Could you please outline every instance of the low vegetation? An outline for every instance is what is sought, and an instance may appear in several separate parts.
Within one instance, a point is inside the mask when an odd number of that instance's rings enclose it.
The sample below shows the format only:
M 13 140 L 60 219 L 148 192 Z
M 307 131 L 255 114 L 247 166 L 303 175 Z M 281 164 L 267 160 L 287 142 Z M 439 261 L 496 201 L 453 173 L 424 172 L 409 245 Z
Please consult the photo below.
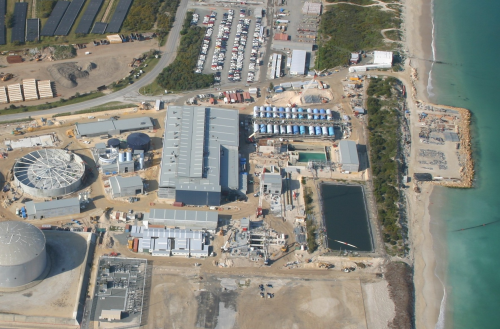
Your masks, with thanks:
M 198 74 L 194 72 L 197 62 L 201 46 L 205 33 L 205 29 L 197 26 L 189 26 L 192 19 L 192 13 L 188 13 L 184 22 L 181 32 L 181 39 L 176 58 L 169 66 L 164 69 L 157 78 L 157 82 L 161 87 L 170 91 L 182 91 L 200 89 L 210 87 L 214 82 L 212 74 Z
M 319 41 L 319 49 L 316 58 L 316 66 L 320 69 L 326 69 L 348 64 L 351 52 L 363 50 L 372 50 L 376 49 L 383 50 L 394 45 L 386 45 L 380 30 L 390 28 L 399 28 L 400 23 L 399 14 L 391 11 L 381 11 L 377 6 L 369 7 L 363 7 L 346 4 L 339 4 L 327 7 L 327 11 L 322 16 L 319 32 L 320 36 Z
M 145 31 L 152 30 L 156 23 L 157 33 L 168 33 L 174 21 L 176 11 L 179 4 L 179 0 L 142 0 L 140 1 L 134 1 L 123 24 L 124 29 L 131 31 Z
M 401 262 L 390 262 L 387 266 L 385 275 L 388 282 L 389 292 L 391 298 L 394 302 L 395 306 L 395 316 L 393 320 L 387 324 L 390 329 L 408 328 L 415 328 L 414 319 L 414 290 L 412 270 L 408 264 Z
M 310 253 L 314 252 L 317 248 L 316 236 L 316 232 L 317 228 L 312 219 L 308 219 L 306 222 L 307 239 L 308 251 Z M 310 188 L 306 186 L 306 178 L 303 176 L 302 181 L 303 191 L 305 207 L 305 213 L 308 218 L 313 215 L 312 206 L 313 208 L 313 203 L 312 192 Z
M 57 2 L 58 1 L 52 0 L 41 0 L 36 2 L 38 12 L 40 16 L 40 18 L 48 18 L 50 15 Z
M 77 111 L 72 113 L 73 112 L 65 112 L 52 115 L 52 118 L 67 116 L 75 114 L 80 114 L 93 113 L 121 109 L 132 108 L 137 106 L 137 104 L 113 104 L 116 102 L 112 102 L 112 104 L 105 104 L 101 106 L 94 107 L 87 109 Z
M 347 2 L 349 3 L 361 5 L 367 5 L 374 4 L 375 2 L 371 0 L 326 0 L 326 2 L 331 3 Z
M 368 123 L 371 167 L 373 176 L 374 195 L 377 203 L 379 221 L 382 226 L 383 241 L 393 246 L 391 249 L 395 253 L 401 253 L 404 249 L 402 242 L 401 227 L 399 223 L 399 210 L 397 204 L 399 200 L 398 181 L 398 163 L 396 160 L 398 152 L 399 124 L 399 112 L 396 108 L 397 104 L 394 100 L 393 89 L 398 80 L 392 77 L 384 79 L 370 79 L 370 83 L 367 91 L 368 97 L 367 103 L 368 115 Z

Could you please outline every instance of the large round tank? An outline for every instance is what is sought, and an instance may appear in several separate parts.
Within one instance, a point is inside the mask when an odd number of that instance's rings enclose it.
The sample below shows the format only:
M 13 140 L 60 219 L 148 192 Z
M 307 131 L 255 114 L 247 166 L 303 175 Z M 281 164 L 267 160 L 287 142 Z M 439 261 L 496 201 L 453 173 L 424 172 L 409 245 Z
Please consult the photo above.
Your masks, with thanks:
M 107 146 L 111 148 L 119 148 L 121 143 L 119 139 L 115 138 L 111 138 L 113 139 L 109 139 L 107 143 Z
M 76 192 L 80 188 L 85 172 L 85 164 L 81 157 L 71 152 L 60 149 L 41 149 L 29 153 L 16 161 L 13 168 L 13 172 L 16 186 L 21 187 L 24 192 L 33 196 L 42 198 L 47 197 L 56 197 Z
M 144 152 L 148 151 L 150 147 L 150 143 L 151 139 L 148 135 L 143 133 L 137 132 L 138 133 L 134 133 L 130 134 L 127 138 L 127 141 L 128 147 L 132 149 L 133 150 L 143 150 Z
M 13 221 L 0 222 L 0 290 L 3 288 L 13 288 L 25 285 L 40 277 L 46 268 L 47 263 L 46 244 L 45 235 L 36 227 L 25 222 Z

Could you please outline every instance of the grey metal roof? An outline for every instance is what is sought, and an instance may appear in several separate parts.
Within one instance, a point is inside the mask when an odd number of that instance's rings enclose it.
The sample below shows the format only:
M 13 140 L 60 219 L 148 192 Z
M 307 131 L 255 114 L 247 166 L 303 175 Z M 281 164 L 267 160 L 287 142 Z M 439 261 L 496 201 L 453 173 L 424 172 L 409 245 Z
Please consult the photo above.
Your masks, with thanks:
M 355 141 L 343 140 L 339 142 L 340 156 L 340 163 L 343 164 L 352 164 L 359 165 L 359 160 Z
M 301 75 L 305 74 L 305 66 L 307 54 L 307 51 L 294 49 L 292 52 L 292 60 L 290 70 L 290 72 L 295 72 L 293 73 Z
M 111 187 L 112 185 L 113 191 L 119 191 L 123 188 L 136 187 L 142 187 L 143 183 L 141 177 L 139 176 L 121 177 L 123 176 L 114 176 L 109 179 L 110 183 Z M 117 188 L 117 190 L 114 189 Z
M 221 191 L 221 186 L 233 189 L 238 189 L 238 148 L 239 142 L 238 119 L 239 113 L 235 110 L 216 108 L 207 108 L 199 106 L 169 106 L 166 114 L 162 162 L 159 177 L 159 187 L 174 187 L 178 189 L 191 190 Z
M 54 209 L 61 208 L 71 207 L 80 205 L 79 199 L 77 198 L 70 198 L 66 199 L 54 200 L 42 202 L 37 202 L 29 201 L 25 203 L 25 207 L 28 215 L 35 215 L 37 211 L 41 211 Z
M 273 173 L 265 173 L 264 176 L 264 184 L 281 184 L 282 182 L 282 178 L 281 174 Z
M 37 257 L 45 248 L 45 235 L 36 227 L 28 223 L 15 221 L 6 221 L 4 222 L 0 222 L 0 266 L 18 265 L 23 264 Z
M 110 119 L 110 120 L 101 121 L 85 123 L 77 123 L 75 124 L 78 135 L 86 135 L 105 134 L 114 131 L 119 130 L 120 132 L 125 131 L 147 129 L 154 127 L 151 117 L 140 117 L 138 118 L 134 118 L 115 120 Z
M 188 210 L 166 209 L 155 209 L 151 208 L 147 218 L 151 221 L 160 220 L 173 220 L 185 222 L 188 221 L 197 222 L 218 223 L 218 212 L 214 211 L 200 211 Z M 184 225 L 186 223 L 181 223 Z

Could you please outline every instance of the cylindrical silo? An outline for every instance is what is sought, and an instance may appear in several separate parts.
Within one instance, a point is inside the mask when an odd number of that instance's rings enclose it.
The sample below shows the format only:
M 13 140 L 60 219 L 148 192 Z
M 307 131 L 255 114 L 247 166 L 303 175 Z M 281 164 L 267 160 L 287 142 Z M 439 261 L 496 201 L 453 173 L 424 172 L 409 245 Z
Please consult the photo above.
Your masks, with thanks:
M 144 160 L 143 158 L 139 158 L 139 168 L 140 170 L 144 169 Z
M 254 106 L 253 112 L 253 116 L 254 118 L 258 116 L 259 109 L 258 106 Z
M 331 115 L 327 115 L 326 118 L 328 120 L 332 120 L 332 116 Z
M 129 148 L 133 150 L 142 150 L 145 152 L 149 150 L 150 146 L 151 139 L 147 134 L 138 132 L 137 133 L 133 133 L 128 136 L 127 139 L 127 143 Z
M 327 127 L 323 126 L 322 129 L 322 133 L 324 136 L 328 136 L 328 131 Z
M 299 134 L 299 126 L 295 125 L 293 127 L 293 134 Z
M 266 133 L 266 126 L 265 124 L 261 124 L 260 127 L 260 133 Z
M 262 117 L 260 118 L 265 117 L 266 113 L 265 111 L 261 111 L 259 114 L 259 116 Z
M 279 110 L 279 116 L 280 118 L 284 118 L 285 116 L 285 111 L 283 107 L 280 107 Z
M 126 152 L 126 157 L 125 157 L 127 162 L 132 161 L 132 151 L 131 149 L 127 149 Z
M 279 125 L 274 125 L 274 132 L 275 134 L 279 134 L 280 133 L 279 129 Z
M 308 108 L 307 111 L 307 113 L 312 113 L 312 109 L 310 108 Z
M 315 134 L 314 131 L 314 127 L 313 126 L 309 126 L 309 135 L 314 135 Z
M 272 109 L 273 113 L 273 117 L 275 118 L 279 117 L 278 110 L 278 108 L 277 107 L 273 107 Z
M 289 107 L 286 107 L 285 110 L 285 117 L 286 119 L 290 119 L 291 117 L 290 113 L 291 111 Z
M 44 235 L 41 230 L 34 226 L 25 222 L 15 221 L 5 221 L 0 223 L 0 291 L 3 287 L 7 290 L 28 284 L 37 279 L 43 279 L 42 275 L 47 273 L 45 271 L 47 264 L 46 240 Z
M 334 131 L 334 127 L 328 127 L 329 136 L 333 136 L 334 137 L 335 135 Z
M 286 128 L 287 135 L 288 134 L 292 134 L 292 126 L 291 125 L 287 125 Z
M 111 148 L 119 148 L 120 146 L 120 140 L 116 138 L 111 138 L 113 139 L 109 139 L 107 143 L 107 146 Z
M 267 133 L 272 134 L 273 132 L 273 126 L 272 124 L 268 124 L 267 127 Z
M 281 125 L 280 128 L 280 134 L 286 134 L 286 127 L 283 125 Z
M 119 154 L 119 162 L 124 162 L 125 160 L 125 155 L 123 151 L 120 151 Z
M 299 108 L 298 111 L 298 117 L 299 119 L 303 119 L 303 113 L 305 111 L 301 108 Z
M 331 109 L 326 109 L 326 113 L 327 115 L 331 115 L 332 113 Z
M 301 135 L 304 135 L 306 133 L 305 126 L 300 126 L 299 129 Z
M 325 113 L 327 112 L 323 109 L 320 109 L 320 118 L 323 120 L 327 119 L 326 118 Z
M 253 132 L 255 132 L 259 131 L 259 124 L 255 123 L 254 124 L 254 128 Z
M 316 128 L 315 126 L 315 131 L 316 135 L 321 135 L 322 131 L 321 132 L 321 127 L 317 126 Z
M 319 118 L 318 112 L 319 113 L 318 109 L 313 109 L 313 118 L 314 120 L 318 120 Z

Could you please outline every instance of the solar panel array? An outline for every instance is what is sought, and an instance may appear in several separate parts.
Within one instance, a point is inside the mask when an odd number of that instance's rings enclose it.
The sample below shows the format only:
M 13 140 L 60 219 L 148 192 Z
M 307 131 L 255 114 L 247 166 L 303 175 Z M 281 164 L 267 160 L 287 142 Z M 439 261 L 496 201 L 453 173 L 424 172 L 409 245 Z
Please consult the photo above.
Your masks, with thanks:
M 68 7 L 54 34 L 55 35 L 64 36 L 68 35 L 73 25 L 83 6 L 86 0 L 73 0 Z
M 17 41 L 21 43 L 25 43 L 25 37 L 26 19 L 28 6 L 28 2 L 19 2 L 15 3 L 14 14 L 14 24 L 12 30 L 12 34 L 11 41 L 13 42 Z
M 5 25 L 6 5 L 6 0 L 0 0 L 0 45 L 5 45 L 6 43 L 6 29 Z
M 54 36 L 54 34 L 60 22 L 70 3 L 71 2 L 65 1 L 58 1 L 52 11 L 50 16 L 43 27 L 41 33 L 42 36 Z
M 107 23 L 100 22 L 96 22 L 94 25 L 93 30 L 92 28 L 92 33 L 97 34 L 104 34 L 106 30 L 107 24 Z
M 111 19 L 106 29 L 106 33 L 118 33 L 120 30 L 124 20 L 125 20 L 127 14 L 133 0 L 120 0 Z
M 104 0 L 90 0 L 90 2 L 86 10 L 82 16 L 79 24 L 75 32 L 78 33 L 84 34 L 88 34 L 92 26 L 92 24 L 97 14 L 101 7 Z
M 35 19 L 27 19 L 26 28 L 26 41 L 34 41 L 38 39 L 39 37 L 39 30 L 40 22 L 38 18 L 33 18 Z

